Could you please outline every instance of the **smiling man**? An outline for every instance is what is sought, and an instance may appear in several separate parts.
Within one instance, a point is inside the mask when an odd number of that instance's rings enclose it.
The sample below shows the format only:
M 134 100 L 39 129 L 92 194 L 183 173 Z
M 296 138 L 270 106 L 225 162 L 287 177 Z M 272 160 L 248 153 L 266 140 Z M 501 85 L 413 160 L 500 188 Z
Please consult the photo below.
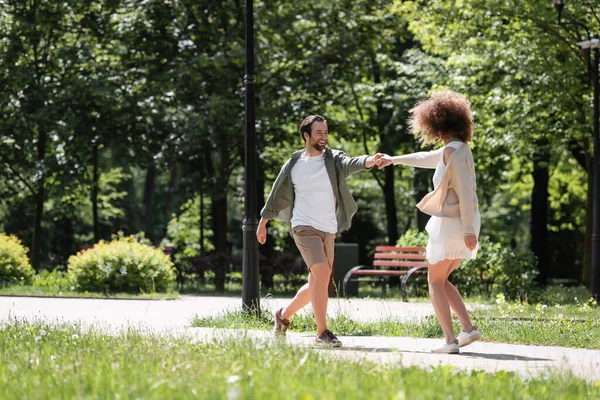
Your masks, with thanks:
M 261 212 L 262 217 L 256 233 L 259 243 L 264 244 L 266 240 L 266 224 L 271 219 L 280 220 L 291 227 L 291 234 L 309 270 L 308 283 L 301 288 L 289 305 L 276 311 L 274 331 L 275 335 L 284 335 L 290 323 L 290 318 L 308 303 L 312 304 L 317 327 L 316 343 L 340 347 L 342 342 L 327 328 L 326 318 L 328 298 L 328 290 L 334 255 L 334 241 L 336 235 L 350 228 L 352 218 L 358 209 L 346 183 L 346 178 L 351 175 L 371 168 L 382 155 L 353 157 L 346 156 L 343 152 L 327 148 L 328 136 L 327 122 L 322 116 L 314 115 L 305 118 L 300 125 L 299 132 L 305 143 L 305 148 L 293 154 L 283 166 L 275 181 L 265 206 Z

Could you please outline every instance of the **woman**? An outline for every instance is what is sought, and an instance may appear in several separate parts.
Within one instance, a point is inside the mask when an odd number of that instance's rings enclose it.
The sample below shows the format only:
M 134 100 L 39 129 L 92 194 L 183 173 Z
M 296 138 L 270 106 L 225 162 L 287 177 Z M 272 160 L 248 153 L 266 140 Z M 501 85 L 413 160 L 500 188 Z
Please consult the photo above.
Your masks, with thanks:
M 431 350 L 435 353 L 459 353 L 459 348 L 480 340 L 480 333 L 472 323 L 460 293 L 448 279 L 463 259 L 475 259 L 477 252 L 480 223 L 473 156 L 467 143 L 473 139 L 473 121 L 469 102 L 463 95 L 449 91 L 434 92 L 431 97 L 418 103 L 411 111 L 410 124 L 411 129 L 419 134 L 421 140 L 429 144 L 443 143 L 443 148 L 429 152 L 421 152 L 400 156 L 384 156 L 376 163 L 380 167 L 400 164 L 418 167 L 435 169 L 433 180 L 435 190 L 429 194 L 416 206 L 422 211 L 432 216 L 426 227 L 429 237 L 426 254 L 429 265 L 428 270 L 429 291 L 434 309 L 445 336 L 445 345 Z M 461 324 L 461 332 L 456 339 L 451 319 L 450 308 L 455 312 Z

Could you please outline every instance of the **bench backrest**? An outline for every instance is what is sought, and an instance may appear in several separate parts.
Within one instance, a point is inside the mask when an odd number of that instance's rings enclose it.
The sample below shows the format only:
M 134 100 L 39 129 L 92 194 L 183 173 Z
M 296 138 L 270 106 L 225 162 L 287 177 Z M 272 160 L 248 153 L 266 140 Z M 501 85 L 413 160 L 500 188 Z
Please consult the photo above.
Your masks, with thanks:
M 428 265 L 425 254 L 425 247 L 407 247 L 385 246 L 377 246 L 373 264 L 374 266 L 387 267 L 401 267 L 410 268 L 420 266 L 426 266 Z

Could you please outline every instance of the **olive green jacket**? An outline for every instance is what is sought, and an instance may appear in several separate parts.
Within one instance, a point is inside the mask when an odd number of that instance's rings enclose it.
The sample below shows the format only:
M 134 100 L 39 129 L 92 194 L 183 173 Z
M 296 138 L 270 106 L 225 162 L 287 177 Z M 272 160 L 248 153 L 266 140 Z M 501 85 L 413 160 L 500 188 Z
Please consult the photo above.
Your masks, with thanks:
M 338 228 L 338 234 L 350 228 L 352 218 L 358 209 L 346 182 L 347 177 L 358 172 L 367 170 L 365 163 L 368 156 L 348 157 L 344 152 L 327 148 L 325 152 L 325 165 L 333 190 L 336 202 L 336 216 Z M 264 207 L 261 212 L 261 216 L 266 219 L 276 219 L 290 226 L 293 212 L 295 195 L 291 175 L 292 169 L 305 150 L 301 150 L 294 153 L 283 166 L 274 183 L 270 194 Z

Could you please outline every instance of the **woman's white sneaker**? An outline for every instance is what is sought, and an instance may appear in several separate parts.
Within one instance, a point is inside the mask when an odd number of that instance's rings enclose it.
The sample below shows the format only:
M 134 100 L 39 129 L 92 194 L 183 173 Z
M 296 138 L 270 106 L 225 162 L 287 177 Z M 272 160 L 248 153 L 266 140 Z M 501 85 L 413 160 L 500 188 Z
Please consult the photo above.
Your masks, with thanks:
M 463 347 L 473 343 L 474 342 L 480 339 L 481 335 L 479 331 L 475 328 L 470 332 L 461 331 L 458 336 L 458 343 L 460 347 Z
M 460 350 L 459 347 L 458 343 L 449 343 L 451 344 L 446 343 L 444 346 L 437 348 L 432 349 L 431 351 L 432 353 L 449 354 L 458 354 Z

